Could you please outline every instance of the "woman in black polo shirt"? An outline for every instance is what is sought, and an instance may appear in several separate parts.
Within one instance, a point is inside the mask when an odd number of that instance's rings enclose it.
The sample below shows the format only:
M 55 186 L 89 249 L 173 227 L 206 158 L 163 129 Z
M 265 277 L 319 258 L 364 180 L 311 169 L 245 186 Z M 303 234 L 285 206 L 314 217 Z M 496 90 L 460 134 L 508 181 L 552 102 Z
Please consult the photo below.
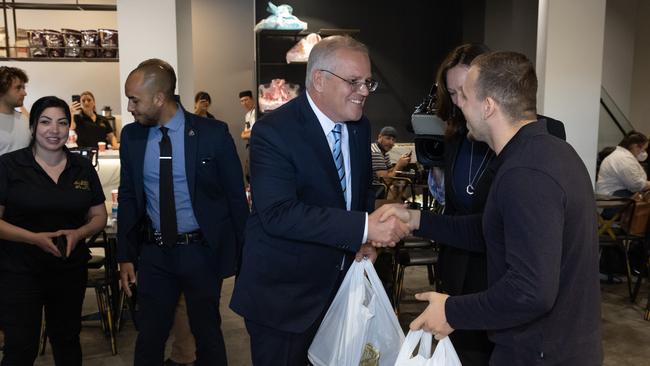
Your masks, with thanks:
M 0 320 L 6 336 L 2 365 L 32 365 L 37 355 L 42 311 L 44 307 L 48 334 L 56 366 L 81 365 L 81 349 L 79 339 L 81 310 L 85 291 L 87 276 L 86 264 L 90 256 L 84 239 L 104 229 L 107 217 L 102 189 L 97 174 L 89 161 L 78 155 L 70 154 L 64 145 L 67 140 L 70 122 L 70 112 L 64 100 L 51 96 L 38 99 L 32 107 L 29 121 L 32 132 L 32 141 L 29 147 L 0 156 Z M 55 244 L 58 237 L 65 237 L 66 242 L 60 252 Z
M 85 91 L 80 94 L 80 102 L 72 104 L 71 108 L 75 114 L 80 108 L 82 113 L 74 115 L 74 121 L 73 128 L 77 135 L 77 145 L 81 148 L 88 147 L 97 148 L 99 142 L 104 142 L 107 144 L 111 144 L 113 149 L 118 149 L 118 144 L 116 136 L 109 122 L 105 117 L 96 114 L 96 107 L 94 95 L 89 91 Z

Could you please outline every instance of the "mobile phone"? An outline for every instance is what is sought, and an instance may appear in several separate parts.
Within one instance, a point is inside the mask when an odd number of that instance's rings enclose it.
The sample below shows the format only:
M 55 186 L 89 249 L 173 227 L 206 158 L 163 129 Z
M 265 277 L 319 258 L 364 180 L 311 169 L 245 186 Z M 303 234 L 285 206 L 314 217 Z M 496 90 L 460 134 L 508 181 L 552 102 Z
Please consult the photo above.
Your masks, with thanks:
M 79 103 L 80 101 L 80 95 L 72 95 L 72 100 L 73 104 L 75 102 Z
M 55 240 L 55 244 L 60 253 L 62 257 L 61 258 L 65 260 L 67 258 L 66 254 L 67 248 L 67 239 L 65 235 L 59 235 L 61 236 L 57 236 Z
M 131 297 L 134 299 L 137 293 L 137 287 L 136 283 L 132 282 L 128 284 L 129 289 L 132 295 Z

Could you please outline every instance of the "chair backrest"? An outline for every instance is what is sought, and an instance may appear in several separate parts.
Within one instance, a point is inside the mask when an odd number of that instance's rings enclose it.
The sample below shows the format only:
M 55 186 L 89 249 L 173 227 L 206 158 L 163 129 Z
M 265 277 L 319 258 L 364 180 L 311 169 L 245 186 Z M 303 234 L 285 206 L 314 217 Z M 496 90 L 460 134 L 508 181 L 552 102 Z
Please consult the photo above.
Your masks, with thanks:
M 373 181 L 372 186 L 375 191 L 375 198 L 378 199 L 386 199 L 388 192 L 388 188 L 386 184 L 384 183 L 378 182 L 374 182 Z
M 650 219 L 650 194 L 637 194 L 631 198 L 634 200 L 632 205 L 621 214 L 621 227 L 627 234 L 637 236 L 645 236 Z

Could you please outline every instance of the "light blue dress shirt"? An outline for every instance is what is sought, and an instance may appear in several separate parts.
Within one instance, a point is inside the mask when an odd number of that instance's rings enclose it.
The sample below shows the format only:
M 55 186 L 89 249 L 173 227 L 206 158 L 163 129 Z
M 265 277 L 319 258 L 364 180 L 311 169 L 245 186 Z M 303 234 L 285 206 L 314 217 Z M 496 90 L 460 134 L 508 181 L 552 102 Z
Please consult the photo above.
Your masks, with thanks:
M 194 215 L 185 168 L 185 151 L 184 146 L 185 120 L 182 108 L 178 105 L 176 114 L 162 126 L 169 128 L 168 134 L 172 145 L 172 170 L 178 234 L 198 230 L 199 226 Z M 160 154 L 159 143 L 162 137 L 162 133 L 157 125 L 149 129 L 145 152 L 143 173 L 146 202 L 146 209 L 155 230 L 160 231 L 159 188 L 159 160 Z

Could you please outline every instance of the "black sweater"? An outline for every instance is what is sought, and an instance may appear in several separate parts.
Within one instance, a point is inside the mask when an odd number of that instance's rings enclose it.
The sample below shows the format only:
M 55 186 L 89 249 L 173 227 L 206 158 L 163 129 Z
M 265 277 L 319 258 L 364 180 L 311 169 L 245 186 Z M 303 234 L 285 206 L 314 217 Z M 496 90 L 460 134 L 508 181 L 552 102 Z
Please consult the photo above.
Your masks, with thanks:
M 595 202 L 591 180 L 582 161 L 570 145 L 548 133 L 545 120 L 523 126 L 501 152 L 494 162 L 497 173 L 489 193 L 483 215 L 459 216 L 440 216 L 423 213 L 418 234 L 469 250 L 486 250 L 489 288 L 480 293 L 451 297 L 446 301 L 446 318 L 454 329 L 490 329 L 490 338 L 496 345 L 490 363 L 497 365 L 530 365 L 537 364 L 596 365 L 602 362 L 600 318 L 600 292 L 598 276 L 598 244 Z

